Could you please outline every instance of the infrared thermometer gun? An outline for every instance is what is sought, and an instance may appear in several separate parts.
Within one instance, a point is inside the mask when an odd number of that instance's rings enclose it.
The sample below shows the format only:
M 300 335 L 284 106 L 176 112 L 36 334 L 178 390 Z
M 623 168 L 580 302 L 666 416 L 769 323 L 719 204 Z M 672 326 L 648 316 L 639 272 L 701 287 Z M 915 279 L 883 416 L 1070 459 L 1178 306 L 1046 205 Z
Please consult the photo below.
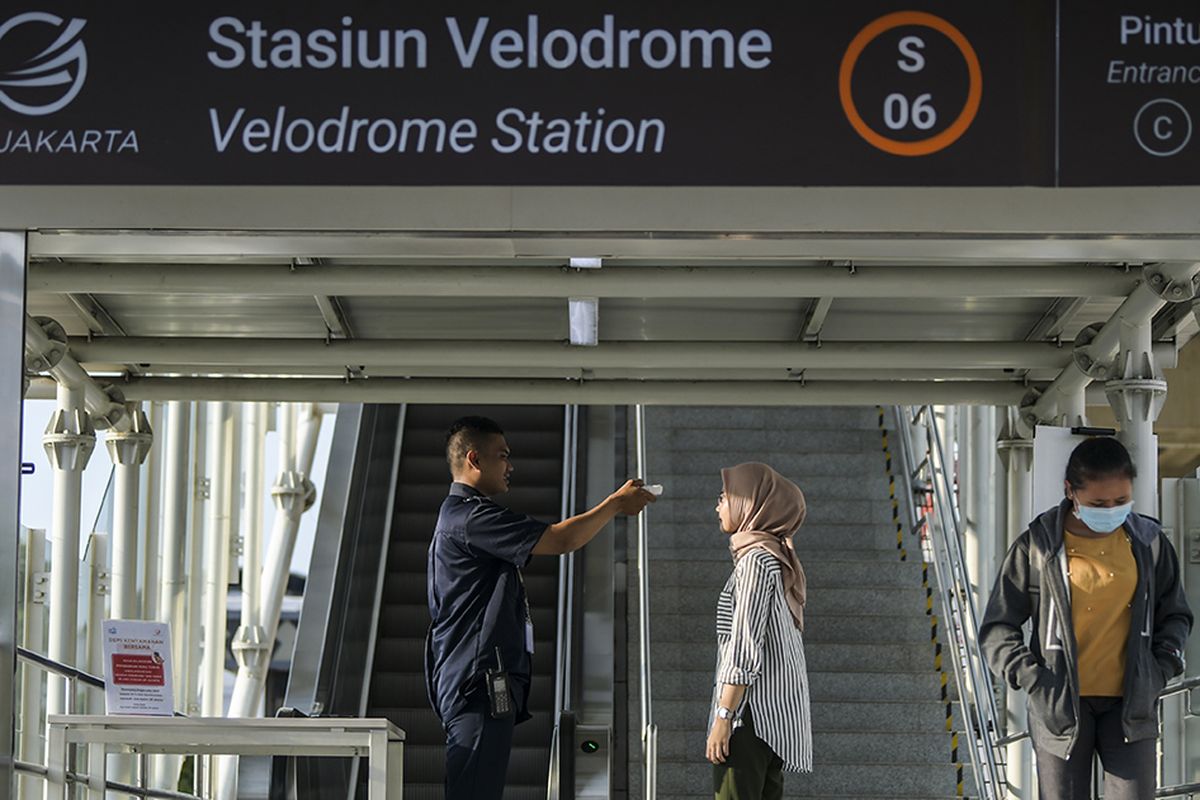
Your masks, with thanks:
M 663 494 L 664 488 L 662 484 L 652 484 L 648 485 L 644 485 L 643 488 L 654 496 L 659 497 Z

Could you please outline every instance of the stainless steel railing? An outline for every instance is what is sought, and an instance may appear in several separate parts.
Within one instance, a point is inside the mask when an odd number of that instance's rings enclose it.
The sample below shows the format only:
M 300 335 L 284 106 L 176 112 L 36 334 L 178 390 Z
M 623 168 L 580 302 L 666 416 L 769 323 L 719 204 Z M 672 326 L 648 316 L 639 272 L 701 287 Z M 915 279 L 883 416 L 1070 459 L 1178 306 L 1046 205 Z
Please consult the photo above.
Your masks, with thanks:
M 75 714 L 77 690 L 79 684 L 102 690 L 106 687 L 105 681 L 99 677 L 18 645 L 17 656 L 19 660 L 50 673 L 56 674 L 66 679 L 66 714 Z M 105 787 L 111 791 L 144 798 L 154 798 L 164 800 L 201 800 L 194 795 L 155 789 L 108 780 Z M 17 771 L 44 779 L 48 779 L 48 769 L 43 765 L 15 759 L 14 766 Z M 69 771 L 65 778 L 70 782 L 87 784 L 91 782 L 89 776 Z M 145 756 L 141 756 L 142 775 L 146 775 Z M 185 715 L 175 713 L 181 717 Z
M 647 509 L 637 516 L 637 557 L 639 581 L 639 641 L 640 673 L 640 718 L 642 737 L 643 771 L 643 797 L 647 800 L 655 800 L 657 793 L 657 726 L 654 722 L 651 691 L 650 600 L 648 569 L 649 565 Z M 638 404 L 635 408 L 635 446 L 637 475 L 642 478 L 647 477 L 645 422 L 644 406 Z
M 1157 700 L 1160 704 L 1165 698 L 1186 692 L 1184 716 L 1189 717 L 1195 717 L 1200 716 L 1200 710 L 1193 709 L 1191 692 L 1196 689 L 1200 689 L 1200 676 L 1192 676 L 1167 685 L 1158 695 Z M 1163 798 L 1174 797 L 1191 797 L 1200 794 L 1200 782 L 1188 783 L 1161 787 L 1156 790 L 1155 797 Z M 1001 745 L 1007 745 L 1029 739 L 1029 732 L 1025 730 L 1004 737 L 997 742 Z M 1159 719 L 1161 728 L 1162 713 L 1160 709 Z
M 948 464 L 931 407 L 895 407 L 896 418 L 913 530 L 923 530 L 923 544 L 927 559 L 934 567 L 948 651 L 958 690 L 958 699 L 966 729 L 966 748 L 976 779 L 976 793 L 986 800 L 999 800 L 1005 793 L 1004 752 L 999 739 L 999 723 L 991 677 L 978 640 L 978 621 L 968 571 L 962 549 L 962 528 L 955 498 L 952 465 Z
M 574 650 L 573 631 L 576 559 L 574 553 L 560 555 L 557 610 L 554 718 L 547 785 L 547 800 L 571 800 L 574 796 L 573 746 L 566 739 L 574 733 L 571 715 L 572 681 L 574 673 Z M 561 518 L 566 519 L 575 514 L 578 470 L 578 438 L 579 410 L 577 405 L 566 405 L 564 409 L 564 438 L 562 464 Z

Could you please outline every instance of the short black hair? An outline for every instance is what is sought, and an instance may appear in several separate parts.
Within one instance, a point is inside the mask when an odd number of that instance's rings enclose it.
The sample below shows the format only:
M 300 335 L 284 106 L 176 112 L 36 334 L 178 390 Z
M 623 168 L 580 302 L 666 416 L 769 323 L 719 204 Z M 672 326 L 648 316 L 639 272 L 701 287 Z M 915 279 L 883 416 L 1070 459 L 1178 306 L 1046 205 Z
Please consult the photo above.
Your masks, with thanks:
M 1112 477 L 1125 477 L 1133 480 L 1136 476 L 1136 469 L 1128 451 L 1123 444 L 1113 437 L 1095 437 L 1083 441 L 1072 452 L 1067 463 L 1065 479 L 1073 489 L 1082 489 L 1089 481 Z
M 503 435 L 504 431 L 494 420 L 481 416 L 464 416 L 454 421 L 448 430 L 446 437 L 446 457 L 452 473 L 459 472 L 470 450 L 479 450 L 485 445 L 488 437 L 495 434 Z

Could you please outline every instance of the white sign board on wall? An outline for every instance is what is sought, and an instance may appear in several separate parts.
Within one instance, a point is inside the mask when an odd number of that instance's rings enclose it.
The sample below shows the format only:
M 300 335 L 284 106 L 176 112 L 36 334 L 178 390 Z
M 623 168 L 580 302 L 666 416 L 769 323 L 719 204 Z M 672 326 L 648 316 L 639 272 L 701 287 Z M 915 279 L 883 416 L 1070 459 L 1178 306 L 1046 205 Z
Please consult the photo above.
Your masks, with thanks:
M 105 620 L 103 628 L 103 650 L 106 678 L 106 713 L 111 715 L 124 714 L 160 716 L 172 716 L 174 712 L 170 630 L 168 624 L 152 621 L 128 620 Z

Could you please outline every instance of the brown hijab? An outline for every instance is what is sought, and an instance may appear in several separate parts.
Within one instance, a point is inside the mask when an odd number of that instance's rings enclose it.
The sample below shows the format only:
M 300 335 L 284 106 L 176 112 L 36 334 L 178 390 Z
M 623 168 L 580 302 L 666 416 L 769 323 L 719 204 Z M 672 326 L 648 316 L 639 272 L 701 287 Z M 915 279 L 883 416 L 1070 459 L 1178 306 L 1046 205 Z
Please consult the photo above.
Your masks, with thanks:
M 806 596 L 806 575 L 793 547 L 792 538 L 807 516 L 805 496 L 798 486 L 765 464 L 750 462 L 722 469 L 723 488 L 735 531 L 730 537 L 730 549 L 735 562 L 755 548 L 765 549 L 781 563 L 785 598 L 798 628 L 803 631 Z

